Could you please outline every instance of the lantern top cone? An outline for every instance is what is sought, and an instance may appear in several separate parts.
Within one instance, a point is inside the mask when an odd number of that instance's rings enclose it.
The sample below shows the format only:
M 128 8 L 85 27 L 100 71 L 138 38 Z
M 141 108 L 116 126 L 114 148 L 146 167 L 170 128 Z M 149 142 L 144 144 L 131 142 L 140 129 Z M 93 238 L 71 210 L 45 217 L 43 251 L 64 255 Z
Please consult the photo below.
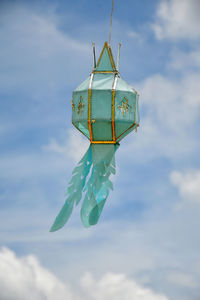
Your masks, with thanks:
M 115 144 L 122 140 L 126 135 L 139 126 L 139 121 L 138 100 L 139 96 L 136 90 L 122 79 L 115 64 L 111 48 L 109 44 L 105 42 L 98 61 L 89 77 L 74 90 L 72 100 L 72 124 L 80 131 L 94 144 Z

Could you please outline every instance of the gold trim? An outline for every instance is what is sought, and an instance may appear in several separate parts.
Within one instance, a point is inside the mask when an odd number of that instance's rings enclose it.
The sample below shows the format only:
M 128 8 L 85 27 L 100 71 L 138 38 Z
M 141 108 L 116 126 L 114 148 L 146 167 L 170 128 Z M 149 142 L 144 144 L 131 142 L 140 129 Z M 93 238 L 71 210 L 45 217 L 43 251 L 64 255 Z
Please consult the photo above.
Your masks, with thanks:
M 116 89 L 118 77 L 119 76 L 115 75 L 112 87 L 112 131 L 113 141 L 116 142 L 115 124 L 115 101 Z
M 112 66 L 115 71 L 116 69 L 116 68 L 114 60 L 112 51 L 110 45 L 107 45 L 109 50 L 108 51 Z
M 93 70 L 92 72 L 93 74 L 98 73 L 110 73 L 119 74 L 119 72 L 115 70 L 113 71 L 97 71 Z
M 96 68 L 97 68 L 99 64 L 102 57 L 102 56 L 107 44 L 107 43 L 106 41 L 102 50 L 98 60 L 97 63 Z
M 135 122 L 136 120 L 136 113 L 137 101 L 137 92 L 136 90 L 136 95 L 135 108 Z
M 124 131 L 121 135 L 116 138 L 116 141 L 124 134 L 130 129 L 136 125 L 138 128 L 139 126 L 139 125 L 135 123 L 133 123 L 128 129 Z
M 92 133 L 91 118 L 91 97 L 92 89 L 92 85 L 94 74 L 91 74 L 90 79 L 88 93 L 88 125 L 90 136 L 90 140 L 92 143 L 93 136 L 92 138 Z
M 91 87 L 88 91 L 88 125 L 90 136 L 90 142 L 92 142 L 92 135 L 91 120 Z
M 116 144 L 116 141 L 93 141 L 90 143 L 95 144 Z
M 115 90 L 112 90 L 112 129 L 113 141 L 116 142 L 115 129 Z
M 138 106 L 139 95 L 137 91 L 136 90 L 136 95 L 135 108 L 135 122 L 136 120 L 136 110 Z M 135 129 L 136 134 L 137 133 L 137 129 L 139 126 L 139 125 L 138 123 Z
M 90 140 L 90 138 L 76 126 L 73 122 L 72 120 L 72 122 L 73 126 L 81 133 L 89 140 Z
M 106 47 L 107 49 L 111 63 L 113 70 L 113 71 L 106 71 L 109 72 L 117 71 L 116 68 L 112 52 L 111 48 L 106 41 L 102 50 L 99 58 L 95 69 L 94 68 L 93 72 L 97 72 L 99 71 L 95 71 L 96 67 L 97 69 L 100 62 L 105 49 Z

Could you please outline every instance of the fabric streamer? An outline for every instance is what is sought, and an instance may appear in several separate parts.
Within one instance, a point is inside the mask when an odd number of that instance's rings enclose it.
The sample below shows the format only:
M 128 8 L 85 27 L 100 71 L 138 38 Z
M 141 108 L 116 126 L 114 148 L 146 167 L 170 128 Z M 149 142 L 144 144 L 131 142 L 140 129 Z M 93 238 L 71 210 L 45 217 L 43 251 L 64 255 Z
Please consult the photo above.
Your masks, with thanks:
M 81 199 L 83 194 L 85 194 L 81 210 L 81 219 L 84 226 L 87 227 L 94 225 L 98 222 L 100 216 L 107 198 L 109 194 L 109 189 L 113 190 L 113 185 L 110 179 L 111 175 L 116 173 L 115 166 L 115 152 L 120 145 L 116 145 L 98 144 L 100 145 L 91 144 L 88 149 L 86 153 L 80 161 L 77 166 L 74 170 L 72 174 L 72 178 L 69 184 L 67 191 L 67 199 L 50 230 L 51 231 L 55 231 L 63 227 L 70 217 L 73 210 L 74 204 L 78 205 Z

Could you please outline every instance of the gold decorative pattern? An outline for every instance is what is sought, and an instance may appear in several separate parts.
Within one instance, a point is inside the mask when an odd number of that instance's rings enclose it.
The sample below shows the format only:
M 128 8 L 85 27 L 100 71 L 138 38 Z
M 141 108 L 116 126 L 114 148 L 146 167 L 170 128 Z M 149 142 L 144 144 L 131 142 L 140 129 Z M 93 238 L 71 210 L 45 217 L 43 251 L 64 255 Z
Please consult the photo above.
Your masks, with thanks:
M 124 117 L 129 111 L 129 109 L 132 113 L 133 111 L 133 107 L 128 103 L 128 99 L 125 97 L 124 97 L 121 103 L 121 106 L 119 105 L 116 107 L 121 110 L 121 112 L 123 115 Z
M 77 113 L 79 114 L 83 112 L 83 108 L 84 106 L 83 102 L 83 98 L 84 97 L 80 96 L 79 105 L 78 103 Z
M 75 113 L 75 105 L 73 101 L 73 98 L 71 101 L 72 107 L 72 109 Z

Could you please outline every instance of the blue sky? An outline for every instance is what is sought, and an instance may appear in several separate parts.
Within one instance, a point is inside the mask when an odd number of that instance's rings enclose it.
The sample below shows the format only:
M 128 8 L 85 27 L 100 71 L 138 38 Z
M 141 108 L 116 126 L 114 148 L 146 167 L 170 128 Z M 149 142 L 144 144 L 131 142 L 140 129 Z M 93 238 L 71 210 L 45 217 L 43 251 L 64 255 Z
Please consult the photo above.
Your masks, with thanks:
M 122 43 L 120 65 L 121 77 L 134 86 L 140 95 L 140 107 L 141 125 L 137 133 L 132 133 L 123 140 L 116 154 L 117 174 L 114 179 L 114 190 L 109 196 L 98 225 L 88 229 L 82 227 L 79 214 L 80 207 L 76 208 L 68 224 L 58 232 L 49 234 L 49 229 L 57 213 L 64 202 L 64 194 L 74 166 L 88 148 L 88 142 L 71 125 L 71 93 L 92 71 L 92 42 L 96 43 L 97 57 L 108 37 L 111 2 L 98 0 L 46 1 L 0 1 L 0 38 L 1 42 L 0 57 L 0 182 L 0 298 L 8 300 L 15 299 L 45 299 L 106 300 L 111 299 L 198 300 L 200 291 L 199 285 L 200 275 L 199 235 L 200 217 L 200 162 L 199 158 L 200 102 L 200 5 L 198 0 L 115 1 L 111 45 L 116 58 L 117 43 Z

